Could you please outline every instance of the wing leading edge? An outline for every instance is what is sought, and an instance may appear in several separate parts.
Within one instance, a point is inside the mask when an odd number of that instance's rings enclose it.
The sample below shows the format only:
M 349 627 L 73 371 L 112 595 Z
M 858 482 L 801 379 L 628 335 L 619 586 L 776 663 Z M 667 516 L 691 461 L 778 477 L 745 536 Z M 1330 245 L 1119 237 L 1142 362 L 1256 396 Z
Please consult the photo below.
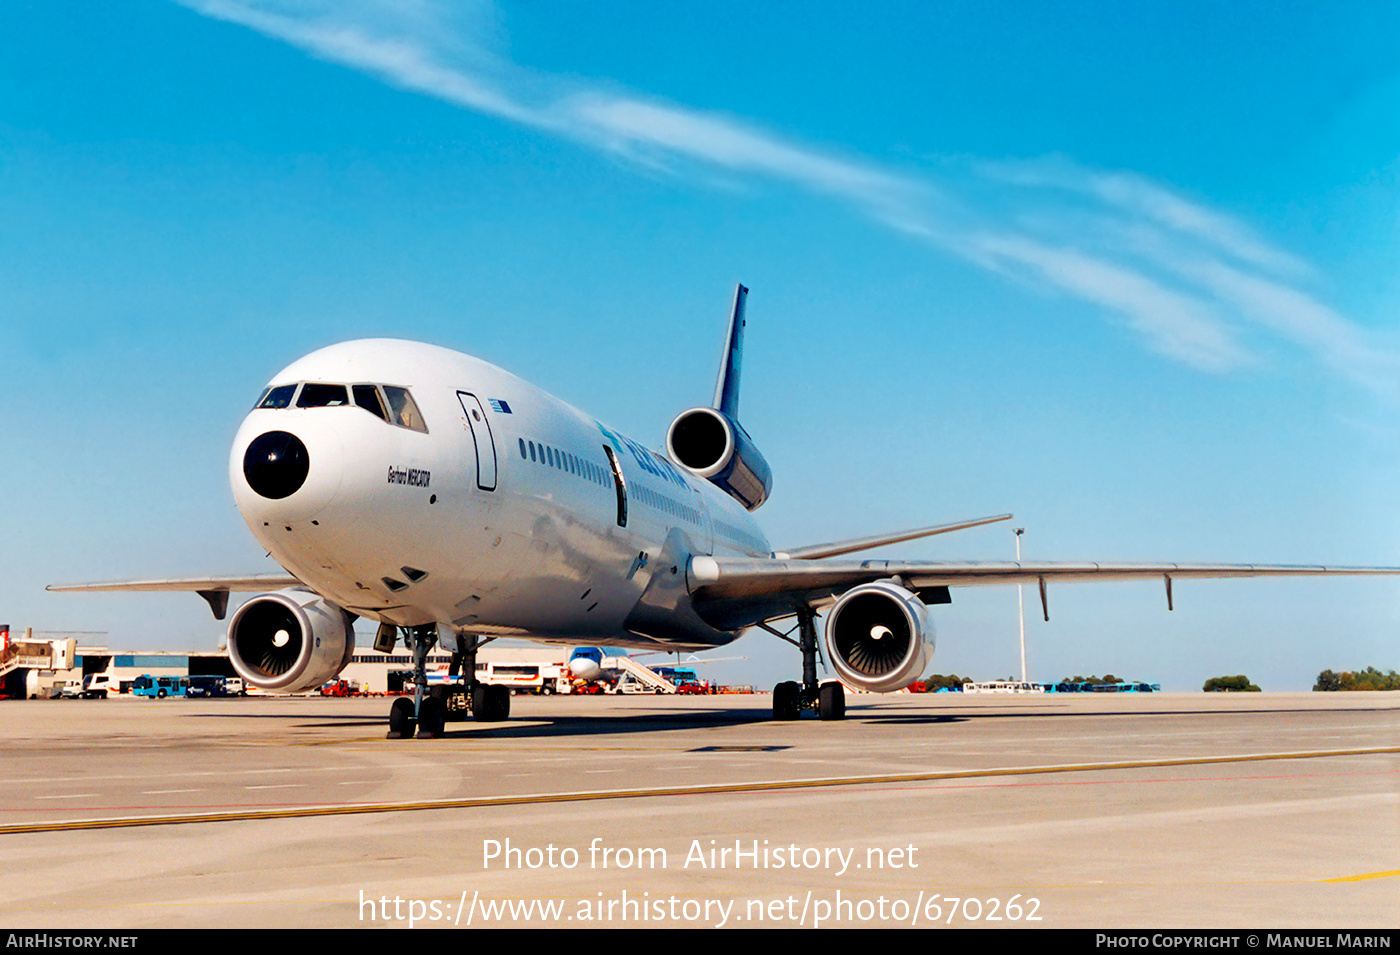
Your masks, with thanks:
M 698 613 L 715 625 L 735 629 L 795 613 L 799 607 L 822 608 L 853 586 L 896 577 L 926 603 L 949 603 L 948 587 L 1034 583 L 1039 586 L 1043 606 L 1048 620 L 1047 584 L 1054 582 L 1103 582 L 1145 580 L 1163 580 L 1170 608 L 1173 579 L 1334 576 L 1400 575 L 1400 567 L 1345 567 L 1306 565 L 1062 562 L 921 562 L 878 560 L 859 561 L 713 557 L 692 557 L 688 570 L 688 580 Z
M 196 592 L 207 601 L 216 618 L 221 620 L 225 617 L 230 592 L 260 592 L 304 585 L 295 577 L 283 574 L 258 574 L 254 575 L 198 578 L 174 578 L 71 584 L 47 585 L 46 590 L 54 592 Z

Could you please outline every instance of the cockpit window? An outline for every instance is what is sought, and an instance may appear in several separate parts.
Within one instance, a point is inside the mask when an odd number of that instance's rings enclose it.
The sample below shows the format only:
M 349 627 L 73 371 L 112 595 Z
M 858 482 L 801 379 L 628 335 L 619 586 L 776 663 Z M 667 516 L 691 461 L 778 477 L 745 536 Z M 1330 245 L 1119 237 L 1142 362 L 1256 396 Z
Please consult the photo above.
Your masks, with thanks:
M 389 404 L 390 422 L 414 430 L 426 433 L 427 429 L 417 406 L 407 389 L 393 386 L 385 385 L 383 390 Z
M 303 382 L 298 384 L 271 386 L 262 393 L 255 407 L 259 409 L 283 409 L 292 407 L 295 398 L 295 408 L 347 407 L 353 405 L 365 410 L 388 423 L 424 433 L 428 430 L 417 404 L 407 389 L 400 387 L 367 383 L 349 385 L 337 383 Z
M 260 409 L 277 409 L 289 407 L 297 387 L 296 384 L 271 387 L 265 390 L 255 406 Z
M 346 386 L 342 384 L 332 384 L 308 382 L 303 385 L 296 404 L 297 408 L 328 407 L 346 406 L 349 402 Z
M 368 411 L 385 421 L 389 420 L 385 405 L 377 387 L 372 384 L 357 384 L 351 386 L 355 404 Z

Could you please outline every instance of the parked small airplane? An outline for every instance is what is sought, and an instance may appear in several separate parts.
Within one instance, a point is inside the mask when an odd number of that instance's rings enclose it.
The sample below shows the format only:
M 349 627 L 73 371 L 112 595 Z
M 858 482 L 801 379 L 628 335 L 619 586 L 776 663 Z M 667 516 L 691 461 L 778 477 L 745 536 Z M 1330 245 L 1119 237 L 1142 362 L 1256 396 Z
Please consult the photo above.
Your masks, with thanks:
M 414 655 L 418 696 L 394 701 L 389 736 L 438 735 L 448 714 L 470 710 L 477 720 L 504 720 L 510 711 L 507 688 L 476 683 L 475 651 L 487 641 L 504 636 L 674 652 L 712 649 L 758 626 L 800 647 L 802 680 L 779 683 L 773 691 L 773 717 L 788 720 L 811 708 L 824 720 L 844 717 L 844 685 L 875 692 L 897 691 L 923 674 L 934 649 L 925 605 L 951 602 L 951 587 L 1036 582 L 1048 620 L 1047 584 L 1062 581 L 1161 580 L 1171 607 L 1174 578 L 1400 573 L 1400 568 L 1187 564 L 940 562 L 835 559 L 854 552 L 1009 519 L 1007 514 L 775 552 L 752 516 L 772 488 L 770 467 L 738 419 L 740 367 L 747 288 L 737 288 L 713 403 L 681 412 L 667 431 L 664 454 L 653 452 L 519 378 L 476 358 L 427 344 L 396 340 L 360 340 L 326 347 L 295 362 L 271 379 L 236 434 L 229 464 L 235 502 L 255 537 L 288 573 L 50 586 L 50 590 L 198 591 L 222 620 L 231 591 L 257 591 L 231 618 L 227 640 L 233 668 L 251 685 L 286 693 L 319 686 L 337 675 L 353 655 L 356 616 L 379 622 L 374 648 L 390 653 L 401 634 Z M 457 700 L 423 694 L 426 655 L 439 640 L 454 653 Z M 819 682 L 817 612 L 825 608 L 824 657 L 838 680 Z M 772 624 L 795 618 L 787 634 Z

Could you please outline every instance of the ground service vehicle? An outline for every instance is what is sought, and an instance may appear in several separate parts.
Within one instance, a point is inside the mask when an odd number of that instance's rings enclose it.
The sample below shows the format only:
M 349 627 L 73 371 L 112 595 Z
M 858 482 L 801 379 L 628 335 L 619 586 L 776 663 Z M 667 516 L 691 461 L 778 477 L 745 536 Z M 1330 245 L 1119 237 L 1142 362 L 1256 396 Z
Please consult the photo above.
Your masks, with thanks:
M 118 692 L 118 688 L 109 674 L 104 673 L 100 674 L 90 674 L 83 678 L 82 692 L 83 698 L 106 698 L 113 693 Z
M 138 696 L 162 699 L 173 696 L 186 697 L 190 678 L 178 676 L 155 676 L 144 674 L 133 680 L 132 689 L 133 695 Z

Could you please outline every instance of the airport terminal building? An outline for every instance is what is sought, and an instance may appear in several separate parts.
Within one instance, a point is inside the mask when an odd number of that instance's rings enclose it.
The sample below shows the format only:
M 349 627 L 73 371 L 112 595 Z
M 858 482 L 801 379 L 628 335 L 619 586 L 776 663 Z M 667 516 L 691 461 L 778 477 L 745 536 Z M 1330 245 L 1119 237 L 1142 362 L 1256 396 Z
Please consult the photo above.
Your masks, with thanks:
M 83 643 L 73 636 L 28 631 L 20 638 L 4 641 L 0 648 L 0 693 L 9 698 L 45 698 L 58 695 L 64 686 L 93 675 L 105 675 L 115 691 L 130 692 L 132 682 L 142 675 L 175 677 L 210 676 L 233 678 L 237 675 L 225 650 L 195 651 L 113 651 L 102 645 Z M 487 647 L 478 654 L 478 675 L 487 682 L 506 682 L 527 688 L 566 676 L 570 647 L 532 645 Z M 355 653 L 339 677 L 372 694 L 400 692 L 411 679 L 412 659 L 408 653 L 384 654 L 370 650 Z M 429 679 L 446 679 L 452 655 L 438 650 L 428 656 Z

